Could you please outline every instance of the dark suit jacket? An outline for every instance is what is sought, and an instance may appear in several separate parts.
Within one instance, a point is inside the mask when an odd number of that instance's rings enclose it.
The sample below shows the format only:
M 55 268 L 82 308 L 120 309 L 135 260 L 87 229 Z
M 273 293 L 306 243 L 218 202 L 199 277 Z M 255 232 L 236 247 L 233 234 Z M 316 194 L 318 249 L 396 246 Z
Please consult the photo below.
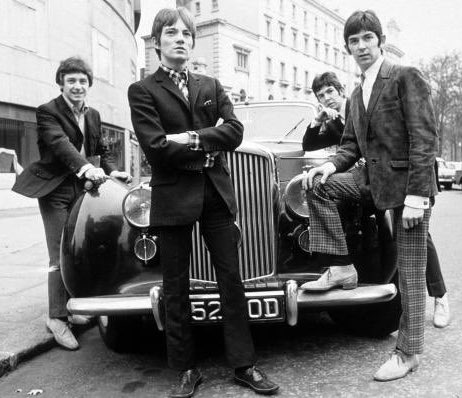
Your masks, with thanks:
M 230 173 L 223 152 L 216 156 L 214 168 L 204 168 L 205 152 L 220 151 L 232 151 L 241 143 L 243 135 L 243 127 L 234 114 L 233 106 L 218 80 L 206 76 L 190 73 L 188 79 L 189 103 L 184 97 L 178 88 L 163 70 L 159 68 L 155 73 L 142 80 L 131 85 L 128 92 L 132 121 L 135 132 L 152 170 L 151 184 L 152 188 L 151 226 L 170 225 L 185 225 L 193 222 L 199 218 L 203 208 L 205 174 L 209 177 L 226 204 L 231 214 L 236 214 L 237 208 Z M 200 141 L 204 151 L 192 151 L 188 146 L 165 140 L 167 134 L 177 134 L 193 130 L 200 135 Z M 215 126 L 220 118 L 224 120 L 220 126 Z
M 416 195 L 430 198 L 437 194 L 436 178 L 434 168 L 435 160 L 438 148 L 438 137 L 429 87 L 418 70 L 414 68 L 394 65 L 385 60 L 382 65 L 373 87 L 367 111 L 363 108 L 362 91 L 360 85 L 355 89 L 351 97 L 350 112 L 341 142 L 341 146 L 332 160 L 339 172 L 347 170 L 362 156 L 366 159 L 367 168 L 363 168 L 363 173 L 354 178 L 369 180 L 371 193 L 376 207 L 380 209 L 394 208 L 403 205 L 406 195 Z
M 83 141 L 83 135 L 73 114 L 63 97 L 59 96 L 46 104 L 39 106 L 36 113 L 38 128 L 38 144 L 40 156 L 40 160 L 27 167 L 18 177 L 12 189 L 16 192 L 29 197 L 42 197 L 51 192 L 63 182 L 68 175 L 78 172 L 80 168 L 89 162 L 80 153 Z M 101 155 L 101 166 L 108 174 L 116 169 L 108 149 L 102 140 L 100 114 L 94 109 L 90 107 L 85 115 L 85 150 L 87 156 Z
M 320 149 L 339 144 L 345 126 L 343 122 L 340 118 L 335 119 L 325 123 L 324 130 L 321 134 L 321 129 L 322 125 L 314 127 L 311 127 L 311 122 L 308 126 L 304 135 L 302 146 L 304 151 L 311 151 Z M 349 113 L 349 99 L 346 100 L 345 115 L 345 121 L 348 117 Z

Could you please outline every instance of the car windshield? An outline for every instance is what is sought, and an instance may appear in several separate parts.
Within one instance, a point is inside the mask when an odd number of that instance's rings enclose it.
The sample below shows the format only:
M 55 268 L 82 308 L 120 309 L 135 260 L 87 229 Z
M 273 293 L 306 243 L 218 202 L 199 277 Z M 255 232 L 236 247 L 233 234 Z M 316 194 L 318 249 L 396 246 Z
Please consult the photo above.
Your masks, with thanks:
M 315 116 L 315 109 L 313 105 L 307 104 L 278 104 L 255 105 L 248 105 L 236 106 L 235 111 L 236 115 L 240 121 L 244 124 L 244 136 L 246 140 L 257 141 L 271 141 L 302 142 L 303 136 L 309 123 Z

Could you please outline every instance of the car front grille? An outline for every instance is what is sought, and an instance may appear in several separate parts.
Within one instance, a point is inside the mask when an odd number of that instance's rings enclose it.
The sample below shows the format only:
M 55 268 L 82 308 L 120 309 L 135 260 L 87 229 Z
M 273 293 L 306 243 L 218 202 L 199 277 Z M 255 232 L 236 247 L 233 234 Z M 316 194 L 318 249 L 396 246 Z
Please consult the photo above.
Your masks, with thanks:
M 239 263 L 242 280 L 247 280 L 271 275 L 275 265 L 273 199 L 274 178 L 271 158 L 262 154 L 249 153 L 242 151 L 227 153 L 227 161 L 230 168 L 236 195 L 238 209 L 237 222 L 242 232 L 242 244 L 239 250 Z M 216 281 L 216 276 L 211 261 L 209 253 L 200 234 L 198 222 L 193 229 L 193 238 L 190 275 L 194 279 L 209 281 Z

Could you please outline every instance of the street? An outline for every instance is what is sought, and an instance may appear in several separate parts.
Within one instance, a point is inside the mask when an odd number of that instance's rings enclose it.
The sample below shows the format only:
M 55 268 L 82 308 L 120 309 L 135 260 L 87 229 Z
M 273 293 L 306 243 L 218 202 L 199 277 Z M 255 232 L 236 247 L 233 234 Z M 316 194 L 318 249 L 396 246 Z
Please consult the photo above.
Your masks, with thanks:
M 431 222 L 430 230 L 439 254 L 448 291 L 452 315 L 451 325 L 445 329 L 437 329 L 432 326 L 433 299 L 427 298 L 426 335 L 425 349 L 418 371 L 401 380 L 385 383 L 374 382 L 372 376 L 393 349 L 396 338 L 395 333 L 382 340 L 344 334 L 324 313 L 311 315 L 308 320 L 293 328 L 285 325 L 254 327 L 253 331 L 258 355 L 258 364 L 273 379 L 281 385 L 278 397 L 462 397 L 462 348 L 461 343 L 462 293 L 460 288 L 462 277 L 460 262 L 462 255 L 462 191 L 457 187 L 451 191 L 444 191 L 438 195 Z M 106 348 L 95 327 L 79 336 L 80 351 L 70 352 L 57 347 L 21 365 L 13 372 L 0 378 L 0 398 L 25 397 L 33 389 L 43 389 L 42 398 L 67 397 L 111 397 L 165 397 L 177 375 L 167 368 L 164 343 L 155 332 L 149 340 L 149 329 L 143 331 L 143 338 L 131 353 L 114 353 Z M 232 397 L 256 397 L 254 393 L 233 383 L 231 370 L 227 367 L 224 359 L 221 332 L 218 328 L 197 328 L 198 364 L 204 375 L 204 380 L 195 396 L 199 398 Z M 37 269 L 44 267 L 44 242 L 41 244 L 17 249 L 27 251 L 27 255 L 38 257 Z M 21 221 L 42 228 L 36 219 L 41 216 L 36 212 L 21 216 Z M 24 226 L 12 228 L 17 234 Z

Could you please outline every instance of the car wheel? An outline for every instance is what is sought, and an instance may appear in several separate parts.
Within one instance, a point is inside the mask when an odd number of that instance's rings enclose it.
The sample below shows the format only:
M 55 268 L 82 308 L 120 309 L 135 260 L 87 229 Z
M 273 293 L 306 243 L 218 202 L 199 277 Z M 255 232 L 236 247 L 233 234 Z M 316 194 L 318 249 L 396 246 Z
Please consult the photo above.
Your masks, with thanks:
M 452 188 L 452 183 L 445 183 L 443 184 L 445 189 L 447 190 L 451 190 Z
M 104 342 L 107 347 L 117 352 L 126 352 L 133 348 L 136 341 L 136 332 L 140 329 L 141 323 L 141 316 L 99 316 L 97 319 L 99 331 Z

